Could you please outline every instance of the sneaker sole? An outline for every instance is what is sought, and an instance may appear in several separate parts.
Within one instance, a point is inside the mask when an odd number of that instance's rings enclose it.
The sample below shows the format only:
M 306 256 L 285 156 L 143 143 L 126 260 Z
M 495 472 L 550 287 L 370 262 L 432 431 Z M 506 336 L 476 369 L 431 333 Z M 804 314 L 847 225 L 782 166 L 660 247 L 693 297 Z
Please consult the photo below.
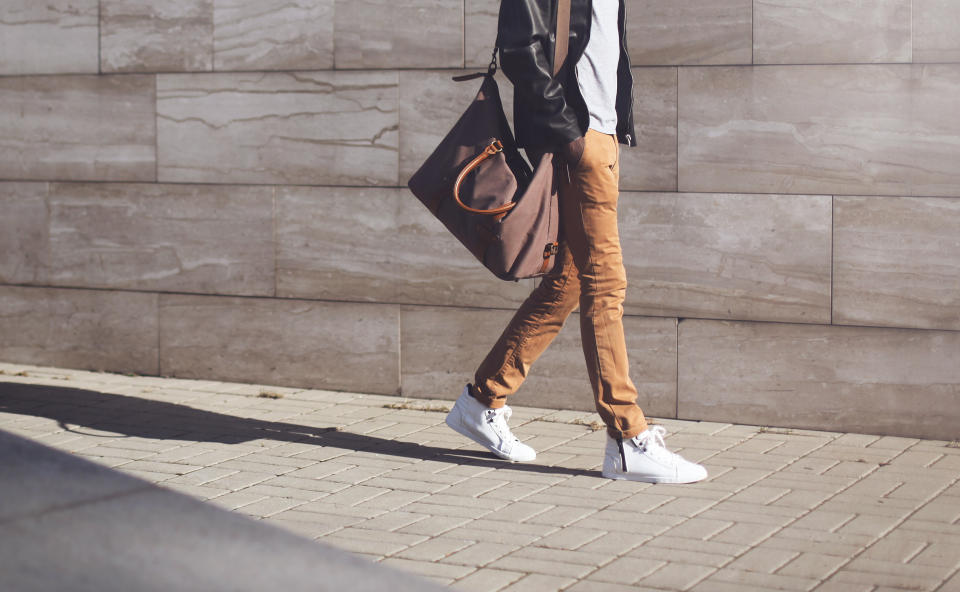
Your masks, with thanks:
M 512 462 L 526 462 L 506 456 L 495 448 L 480 441 L 470 432 L 461 426 L 455 421 L 451 421 L 452 412 L 447 415 L 445 422 L 450 428 L 474 442 L 486 448 L 498 458 Z
M 688 480 L 664 478 L 627 473 L 602 471 L 602 476 L 606 478 L 617 480 L 625 480 L 639 482 L 673 484 L 685 484 L 698 482 L 704 479 L 698 479 Z

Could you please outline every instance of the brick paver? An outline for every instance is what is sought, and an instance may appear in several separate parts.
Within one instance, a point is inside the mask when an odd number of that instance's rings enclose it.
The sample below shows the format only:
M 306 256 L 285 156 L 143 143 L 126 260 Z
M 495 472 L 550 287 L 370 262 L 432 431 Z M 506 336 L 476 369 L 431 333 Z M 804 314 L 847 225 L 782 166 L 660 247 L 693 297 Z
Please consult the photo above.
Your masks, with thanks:
M 599 475 L 604 434 L 590 428 L 594 414 L 517 407 L 512 424 L 516 434 L 538 448 L 538 460 L 528 464 L 503 463 L 442 425 L 448 402 L 199 380 L 133 376 L 0 363 L 0 427 L 179 491 L 465 591 L 538 590 L 866 590 L 960 591 L 960 444 L 950 442 L 658 419 L 668 430 L 668 445 L 709 468 L 710 480 L 694 485 L 657 485 L 608 481 Z

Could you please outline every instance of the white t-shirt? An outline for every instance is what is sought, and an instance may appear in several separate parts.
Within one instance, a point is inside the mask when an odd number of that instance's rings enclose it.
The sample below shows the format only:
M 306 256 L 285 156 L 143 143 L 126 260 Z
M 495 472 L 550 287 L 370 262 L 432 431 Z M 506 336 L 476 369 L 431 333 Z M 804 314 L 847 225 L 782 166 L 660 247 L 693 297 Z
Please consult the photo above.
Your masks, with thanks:
M 617 125 L 616 101 L 618 86 L 617 73 L 620 55 L 620 38 L 618 26 L 619 6 L 620 0 L 592 0 L 592 18 L 589 41 L 581 58 L 576 65 L 576 70 L 579 88 L 588 108 L 590 119 L 589 127 L 604 133 L 615 134 Z

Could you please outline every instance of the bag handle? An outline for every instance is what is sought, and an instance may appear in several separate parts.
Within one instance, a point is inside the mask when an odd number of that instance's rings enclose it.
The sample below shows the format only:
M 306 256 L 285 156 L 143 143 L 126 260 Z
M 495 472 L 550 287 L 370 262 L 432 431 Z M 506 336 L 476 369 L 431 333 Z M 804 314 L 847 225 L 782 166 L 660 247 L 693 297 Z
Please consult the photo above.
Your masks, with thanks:
M 499 216 L 501 217 L 516 206 L 516 202 L 510 202 L 500 207 L 486 210 L 473 208 L 464 204 L 459 195 L 459 188 L 466 176 L 475 169 L 485 160 L 503 150 L 501 140 L 495 139 L 478 155 L 467 164 L 460 172 L 454 184 L 453 191 L 454 198 L 459 207 L 471 213 Z M 555 41 L 554 63 L 553 76 L 557 76 L 568 55 L 569 37 L 570 11 L 571 0 L 559 0 L 558 6 Z M 498 48 L 494 47 L 492 58 L 487 72 L 454 77 L 454 81 L 462 81 L 484 76 L 493 76 L 497 69 L 496 54 Z

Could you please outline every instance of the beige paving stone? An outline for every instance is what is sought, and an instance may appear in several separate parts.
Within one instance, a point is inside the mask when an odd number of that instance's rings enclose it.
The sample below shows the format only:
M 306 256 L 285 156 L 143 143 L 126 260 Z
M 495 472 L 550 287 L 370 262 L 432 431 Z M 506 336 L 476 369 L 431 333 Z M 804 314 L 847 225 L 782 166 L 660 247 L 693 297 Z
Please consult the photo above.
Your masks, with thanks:
M 173 182 L 227 182 L 281 184 L 389 185 L 397 184 L 397 72 L 363 72 L 320 71 L 306 72 L 163 74 L 157 76 L 157 135 L 159 180 Z M 243 136 L 243 143 L 232 140 Z
M 495 561 L 498 569 L 503 567 L 497 560 L 514 551 L 517 547 L 512 544 L 497 543 L 481 541 L 469 545 L 450 549 L 442 556 L 442 561 L 460 565 L 479 566 L 492 565 Z M 529 570 L 517 570 L 525 573 Z
M 337 0 L 335 12 L 335 64 L 337 68 L 400 68 L 423 67 L 463 67 L 464 3 L 450 0 L 407 0 L 393 4 L 389 10 L 383 10 L 382 5 L 374 0 Z M 428 21 L 430 25 L 430 34 L 425 36 L 423 26 Z
M 751 64 L 751 52 L 752 4 L 747 0 L 710 0 L 703 2 L 688 0 L 666 3 L 650 0 L 643 0 L 631 4 L 626 12 L 628 21 L 627 27 L 631 61 L 634 65 L 697 64 Z
M 925 576 L 924 574 L 910 573 L 865 572 L 842 569 L 831 577 L 831 581 L 847 584 L 869 584 L 875 586 L 885 586 L 897 589 L 911 588 L 916 589 L 931 590 L 941 582 L 939 578 Z
M 911 0 L 889 0 L 867 4 L 852 0 L 843 0 L 826 5 L 811 4 L 798 1 L 779 2 L 761 0 L 754 5 L 753 20 L 753 62 L 759 64 L 789 64 L 872 63 L 911 62 Z
M 795 557 L 786 564 L 776 570 L 777 574 L 796 576 L 821 580 L 825 578 L 846 562 L 846 558 L 819 552 L 797 552 Z
M 620 557 L 590 575 L 590 579 L 605 582 L 628 584 L 632 584 L 668 564 L 667 562 L 633 557 Z
M 730 562 L 732 558 L 726 555 L 692 550 L 682 550 L 659 545 L 660 536 L 629 552 L 629 556 L 652 560 L 657 560 L 667 562 L 673 562 L 718 568 Z
M 818 583 L 816 579 L 776 574 L 764 574 L 755 572 L 729 569 L 725 569 L 716 572 L 707 579 L 705 583 L 716 581 L 735 583 L 739 585 L 750 585 L 771 590 L 794 590 L 799 591 L 808 590 Z
M 621 239 L 629 282 L 625 304 L 627 313 L 643 315 L 764 320 L 809 323 L 830 321 L 831 201 L 830 196 L 678 193 L 624 193 L 619 204 Z
M 4 18 L 0 28 L 0 74 L 9 75 L 66 73 L 98 73 L 98 2 L 94 0 L 57 0 L 39 3 L 28 0 L 11 0 L 4 3 Z
M 714 536 L 710 540 L 710 542 L 733 543 L 740 545 L 755 545 L 768 538 L 774 533 L 780 530 L 782 525 L 775 525 L 759 523 L 744 522 L 736 524 Z
M 696 565 L 692 565 L 674 562 L 663 566 L 652 574 L 643 578 L 637 583 L 641 586 L 649 586 L 655 588 L 663 588 L 683 590 L 688 589 L 715 571 L 715 568 Z
M 518 580 L 525 575 L 520 572 L 515 572 L 502 570 L 491 568 L 482 568 L 456 581 L 451 585 L 455 589 L 467 592 L 495 592 Z
M 595 566 L 582 563 L 567 562 L 533 558 L 526 556 L 519 556 L 514 553 L 496 560 L 495 565 L 499 568 L 530 573 L 579 579 L 594 571 Z
M 694 517 L 671 528 L 668 532 L 669 536 L 705 540 L 735 524 L 729 521 L 709 519 L 707 518 Z
M 429 538 L 419 543 L 413 545 L 395 554 L 397 557 L 402 558 L 420 561 L 438 561 L 442 559 L 455 556 L 459 550 L 470 547 L 474 544 L 467 540 L 450 538 L 441 536 Z M 471 560 L 465 563 L 469 565 L 476 565 L 479 563 Z
M 960 68 L 956 65 L 873 64 L 869 65 L 788 65 L 759 68 L 731 67 L 694 67 L 681 69 L 679 79 L 679 191 L 741 191 L 836 195 L 957 196 L 957 172 L 949 163 L 956 161 L 956 136 L 959 128 L 942 115 L 954 108 L 944 102 L 960 79 Z
M 735 559 L 725 567 L 729 569 L 768 573 L 780 573 L 778 570 L 799 556 L 799 552 L 771 547 L 761 544 Z
M 546 592 L 566 588 L 575 581 L 573 579 L 554 576 L 540 574 L 529 574 L 507 587 L 502 589 L 505 592 Z
M 273 0 L 252 2 L 248 0 L 214 0 L 213 13 L 213 65 L 215 70 L 266 70 L 325 69 L 333 67 L 334 0 L 306 1 Z

